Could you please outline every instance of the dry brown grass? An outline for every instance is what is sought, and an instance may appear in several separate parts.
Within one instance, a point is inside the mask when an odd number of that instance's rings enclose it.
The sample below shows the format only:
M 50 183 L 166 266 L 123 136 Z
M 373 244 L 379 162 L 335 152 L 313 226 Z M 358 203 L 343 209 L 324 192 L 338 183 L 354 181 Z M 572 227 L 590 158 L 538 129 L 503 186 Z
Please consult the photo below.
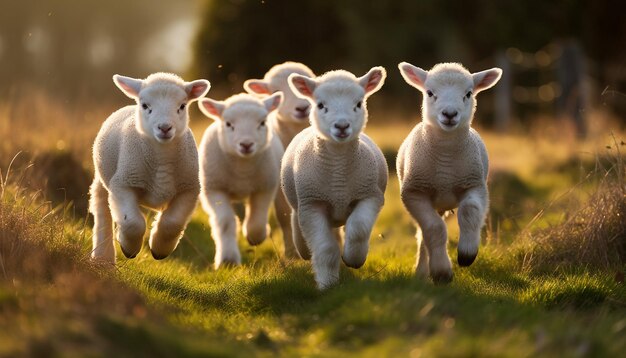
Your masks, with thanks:
M 89 251 L 83 225 L 72 221 L 62 211 L 54 210 L 36 194 L 28 193 L 8 183 L 5 176 L 0 189 L 0 356 L 53 356 L 61 352 L 65 354 L 92 355 L 107 349 L 112 342 L 103 341 L 98 331 L 102 321 L 108 317 L 126 317 L 145 316 L 146 309 L 141 297 L 118 282 L 108 269 L 97 266 L 89 260 Z
M 585 268 L 610 269 L 623 267 L 626 263 L 626 181 L 625 160 L 622 152 L 626 144 L 622 141 L 614 140 L 614 145 L 608 148 L 614 152 L 610 159 L 612 164 L 608 170 L 602 170 L 600 165 L 593 175 L 601 177 L 598 185 L 588 199 L 576 209 L 570 208 L 571 212 L 562 222 L 531 234 L 523 233 L 524 238 L 530 242 L 523 251 L 522 258 L 522 265 L 526 270 L 553 271 L 565 268 Z

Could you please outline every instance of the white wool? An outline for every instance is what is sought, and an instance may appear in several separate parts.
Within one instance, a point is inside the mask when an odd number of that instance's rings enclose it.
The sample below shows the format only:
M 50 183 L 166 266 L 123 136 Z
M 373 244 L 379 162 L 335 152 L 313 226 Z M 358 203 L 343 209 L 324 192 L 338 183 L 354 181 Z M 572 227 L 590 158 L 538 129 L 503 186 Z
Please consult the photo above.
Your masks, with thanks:
M 318 288 L 324 289 L 338 282 L 340 255 L 346 265 L 357 268 L 363 265 L 366 259 L 369 246 L 369 239 L 373 225 L 383 204 L 388 175 L 386 162 L 382 153 L 369 137 L 362 132 L 367 120 L 366 98 L 382 86 L 386 74 L 382 67 L 376 67 L 359 79 L 347 71 L 332 71 L 316 79 L 300 75 L 290 75 L 291 88 L 302 97 L 308 99 L 314 108 L 311 117 L 312 127 L 306 129 L 296 136 L 286 150 L 281 169 L 281 181 L 283 190 L 292 210 L 293 238 L 299 253 L 305 259 L 311 258 Z M 342 256 L 338 228 L 344 226 L 344 243 Z
M 206 130 L 199 146 L 200 159 L 201 204 L 208 214 L 216 249 L 214 264 L 216 269 L 223 264 L 237 265 L 241 263 L 241 256 L 237 245 L 236 218 L 232 202 L 246 201 L 246 212 L 243 227 L 244 234 L 251 245 L 257 245 L 263 242 L 268 234 L 268 212 L 279 186 L 280 162 L 284 152 L 280 140 L 271 131 L 267 122 L 267 116 L 279 106 L 282 96 L 279 92 L 262 100 L 247 94 L 240 94 L 233 96 L 222 102 L 206 98 L 198 102 L 202 112 L 215 120 Z
M 188 126 L 187 104 L 205 95 L 211 85 L 205 80 L 186 82 L 174 74 L 156 73 L 144 80 L 115 75 L 114 82 L 126 95 L 135 100 L 138 104 L 125 107 L 113 113 L 103 124 L 94 142 L 93 153 L 95 176 L 90 191 L 90 210 L 94 216 L 93 259 L 115 263 L 115 252 L 113 244 L 113 222 L 117 225 L 117 239 L 126 257 L 135 257 L 141 248 L 146 227 L 145 218 L 139 207 L 143 207 L 158 211 L 150 235 L 150 248 L 153 256 L 158 259 L 166 258 L 175 248 L 196 205 L 199 186 L 196 143 Z
M 492 86 L 499 80 L 501 69 L 493 69 L 471 74 L 461 64 L 451 63 L 437 64 L 429 72 L 404 62 L 399 65 L 400 72 L 408 83 L 421 91 L 423 95 L 422 114 L 424 120 L 412 130 L 399 149 L 397 160 L 397 169 L 402 200 L 410 214 L 419 226 L 417 231 L 418 249 L 416 273 L 424 278 L 430 276 L 436 282 L 449 282 L 452 278 L 451 263 L 446 251 L 447 229 L 441 215 L 448 210 L 458 208 L 458 218 L 460 230 L 458 261 L 461 266 L 469 266 L 477 256 L 480 240 L 480 233 L 488 208 L 487 176 L 488 172 L 488 155 L 484 144 L 478 133 L 470 127 L 476 107 L 475 94 Z
M 309 126 L 309 115 L 311 107 L 308 101 L 297 96 L 289 86 L 288 77 L 294 73 L 314 78 L 314 74 L 305 64 L 288 61 L 274 66 L 266 73 L 263 79 L 249 79 L 244 84 L 245 91 L 262 97 L 277 92 L 282 92 L 284 97 L 278 109 L 270 114 L 268 118 L 271 128 L 277 134 L 285 149 L 297 134 Z M 286 258 L 297 258 L 298 254 L 293 244 L 291 222 L 291 210 L 282 191 L 278 191 L 275 202 L 275 212 L 282 231 Z

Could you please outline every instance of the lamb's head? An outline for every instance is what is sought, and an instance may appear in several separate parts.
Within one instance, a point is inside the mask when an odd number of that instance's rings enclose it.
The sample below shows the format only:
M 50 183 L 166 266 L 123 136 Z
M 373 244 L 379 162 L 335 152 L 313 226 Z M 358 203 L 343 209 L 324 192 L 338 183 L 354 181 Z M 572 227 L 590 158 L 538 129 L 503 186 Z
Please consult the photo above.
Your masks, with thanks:
M 306 66 L 300 63 L 292 62 L 286 62 L 281 64 L 273 66 L 262 79 L 252 79 L 245 81 L 244 88 L 248 93 L 260 95 L 268 95 L 279 91 L 283 93 L 283 100 L 277 111 L 281 120 L 298 123 L 308 123 L 310 108 L 309 102 L 297 96 L 289 87 L 288 76 L 294 73 L 304 75 L 310 77 L 314 77 L 314 73 Z
M 143 80 L 117 75 L 113 75 L 114 82 L 121 91 L 137 102 L 137 130 L 141 133 L 154 139 L 161 144 L 171 142 L 182 135 L 188 128 L 189 117 L 187 108 L 189 103 L 205 95 L 211 86 L 207 80 L 197 80 L 190 82 L 185 82 L 176 75 L 164 73 L 155 73 Z
M 219 123 L 219 145 L 225 152 L 245 158 L 251 158 L 267 149 L 271 143 L 272 133 L 267 124 L 267 116 L 280 105 L 282 98 L 282 93 L 278 92 L 263 99 L 247 94 L 237 94 L 224 101 L 218 101 L 208 98 L 204 98 L 199 101 L 199 106 L 202 112 Z
M 357 139 L 366 124 L 367 116 L 366 101 L 367 97 L 381 88 L 387 73 L 383 67 L 374 67 L 367 74 L 358 78 L 349 72 L 341 70 L 329 72 L 316 79 L 301 75 L 293 74 L 289 76 L 290 86 L 297 95 L 308 100 L 314 106 L 311 116 L 311 123 L 324 138 L 338 142 L 346 142 Z
M 407 83 L 421 91 L 423 95 L 422 113 L 425 123 L 438 127 L 445 131 L 452 131 L 456 129 L 468 129 L 473 118 L 476 106 L 475 94 L 491 87 L 497 83 L 500 78 L 502 70 L 498 68 L 494 68 L 472 74 L 460 64 L 454 63 L 445 63 L 437 64 L 429 72 L 405 62 L 401 62 L 398 66 L 402 75 Z

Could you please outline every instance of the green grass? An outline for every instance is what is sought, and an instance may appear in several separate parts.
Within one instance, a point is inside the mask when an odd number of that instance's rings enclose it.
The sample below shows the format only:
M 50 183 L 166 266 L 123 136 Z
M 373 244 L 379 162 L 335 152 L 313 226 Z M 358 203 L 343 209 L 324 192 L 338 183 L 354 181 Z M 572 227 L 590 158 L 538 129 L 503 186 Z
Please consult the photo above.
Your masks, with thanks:
M 550 258 L 551 251 L 542 252 L 544 260 L 524 264 L 542 242 L 551 238 L 544 230 L 559 228 L 597 190 L 598 180 L 582 181 L 584 171 L 593 169 L 593 159 L 564 148 L 572 143 L 551 143 L 542 139 L 485 134 L 492 160 L 491 195 L 492 208 L 478 260 L 469 268 L 454 267 L 454 281 L 445 287 L 419 280 L 413 275 L 416 247 L 414 227 L 399 199 L 397 179 L 392 175 L 386 194 L 386 202 L 373 231 L 367 264 L 357 271 L 342 266 L 339 285 L 321 293 L 316 289 L 309 262 L 282 260 L 282 239 L 278 228 L 264 244 L 251 248 L 242 237 L 238 242 L 244 259 L 242 267 L 212 270 L 214 249 L 206 214 L 198 207 L 177 250 L 164 261 L 154 261 L 145 247 L 136 259 L 128 260 L 119 255 L 116 270 L 104 270 L 85 259 L 89 256 L 91 228 L 85 217 L 75 218 L 61 207 L 54 210 L 32 188 L 20 191 L 9 185 L 0 205 L 0 356 L 273 356 L 500 356 L 620 356 L 626 349 L 626 286 L 623 282 L 624 263 L 607 266 L 586 264 L 556 265 Z M 368 129 L 390 158 L 410 127 Z M 71 165 L 71 171 L 59 171 L 54 180 L 83 175 L 72 158 L 62 155 L 49 157 Z M 458 231 L 455 215 L 448 219 L 450 256 L 455 262 Z M 88 151 L 83 147 L 70 147 L 70 151 L 82 161 Z M 15 170 L 14 182 L 26 176 Z M 3 153 L 15 153 L 14 147 L 6 147 Z M 585 150 L 599 146 L 585 143 Z M 33 153 L 46 153 L 47 147 Z

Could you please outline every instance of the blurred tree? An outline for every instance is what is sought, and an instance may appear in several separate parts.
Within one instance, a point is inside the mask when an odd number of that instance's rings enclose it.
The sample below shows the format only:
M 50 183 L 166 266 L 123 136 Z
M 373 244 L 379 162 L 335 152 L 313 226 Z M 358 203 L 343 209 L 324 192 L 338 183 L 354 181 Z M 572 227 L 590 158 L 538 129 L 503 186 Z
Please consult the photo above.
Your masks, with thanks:
M 152 0 L 112 0 L 104 2 L 69 0 L 21 0 L 17 1 L 1 1 L 0 9 L 0 98 L 6 98 L 8 93 L 34 87 L 46 89 L 54 95 L 73 102 L 79 97 L 96 101 L 104 101 L 119 97 L 113 89 L 111 77 L 115 73 L 123 73 L 133 76 L 144 76 L 153 70 L 169 70 L 158 66 L 150 57 L 147 44 L 153 37 L 157 36 L 172 23 L 188 16 L 192 1 L 187 0 L 184 7 L 178 2 L 159 2 L 158 7 Z

